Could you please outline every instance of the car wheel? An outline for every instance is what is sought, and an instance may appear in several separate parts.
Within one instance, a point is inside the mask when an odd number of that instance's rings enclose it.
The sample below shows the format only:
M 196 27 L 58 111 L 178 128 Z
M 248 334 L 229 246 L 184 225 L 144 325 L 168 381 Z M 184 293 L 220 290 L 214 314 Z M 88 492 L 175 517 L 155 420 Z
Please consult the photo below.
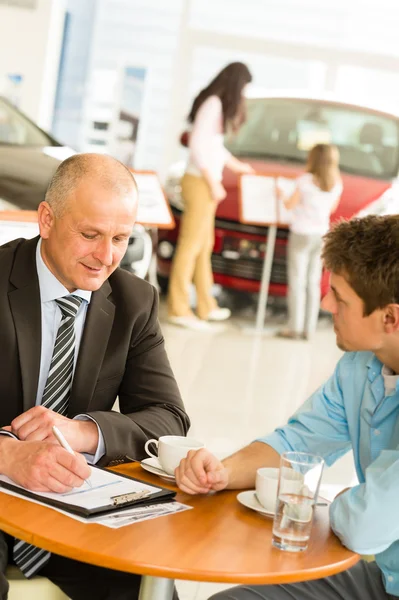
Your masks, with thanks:
M 157 282 L 160 289 L 161 294 L 162 294 L 166 295 L 168 291 L 169 279 L 170 278 L 157 274 Z

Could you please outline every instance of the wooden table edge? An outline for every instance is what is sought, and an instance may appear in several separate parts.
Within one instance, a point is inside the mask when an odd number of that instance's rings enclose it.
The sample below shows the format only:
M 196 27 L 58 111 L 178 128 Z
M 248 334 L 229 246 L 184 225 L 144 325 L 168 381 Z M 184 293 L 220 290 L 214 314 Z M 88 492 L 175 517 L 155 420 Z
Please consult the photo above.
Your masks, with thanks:
M 98 564 L 98 555 L 94 553 L 88 553 L 83 560 L 77 547 L 73 549 L 60 543 L 55 544 L 44 537 L 37 535 L 28 535 L 22 530 L 6 522 L 6 517 L 2 517 L 2 530 L 12 536 L 49 551 L 71 559 L 115 570 L 141 575 L 146 575 L 171 579 L 217 583 L 259 585 L 294 583 L 318 579 L 336 574 L 350 568 L 359 562 L 360 555 L 354 554 L 348 558 L 334 563 L 325 567 L 312 568 L 284 575 L 280 572 L 269 573 L 266 578 L 264 572 L 250 575 L 238 573 L 227 576 L 225 572 L 206 572 L 202 570 L 197 573 L 193 570 L 190 574 L 178 568 L 164 568 L 156 567 L 146 564 L 135 564 L 133 568 L 129 561 L 121 561 L 120 556 L 116 561 L 111 557 L 102 557 L 102 563 Z

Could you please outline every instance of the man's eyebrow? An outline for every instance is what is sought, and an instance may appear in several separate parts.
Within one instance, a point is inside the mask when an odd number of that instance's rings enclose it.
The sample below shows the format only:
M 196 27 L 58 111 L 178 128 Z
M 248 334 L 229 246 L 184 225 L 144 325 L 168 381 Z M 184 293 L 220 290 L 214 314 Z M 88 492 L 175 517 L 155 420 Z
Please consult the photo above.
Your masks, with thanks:
M 331 289 L 332 290 L 334 294 L 337 299 L 342 300 L 342 298 L 338 291 L 337 290 L 334 286 L 330 285 Z

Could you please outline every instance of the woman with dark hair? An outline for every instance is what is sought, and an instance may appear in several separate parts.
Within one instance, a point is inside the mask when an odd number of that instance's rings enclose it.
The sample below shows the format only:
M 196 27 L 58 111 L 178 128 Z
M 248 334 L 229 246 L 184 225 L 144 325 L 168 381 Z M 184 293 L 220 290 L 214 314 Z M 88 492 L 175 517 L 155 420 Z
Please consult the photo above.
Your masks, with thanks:
M 228 152 L 223 143 L 224 135 L 229 130 L 237 131 L 245 119 L 244 88 L 253 78 L 244 63 L 235 62 L 226 66 L 194 100 L 188 119 L 192 126 L 189 141 L 190 154 L 187 168 L 181 183 L 184 206 L 184 211 L 180 225 L 179 238 L 173 262 L 169 285 L 168 308 L 168 320 L 175 324 L 194 329 L 206 329 L 208 325 L 207 321 L 221 321 L 230 317 L 230 311 L 226 308 L 219 308 L 211 293 L 213 278 L 211 263 L 211 256 L 214 243 L 214 219 L 217 206 L 227 195 L 222 183 L 222 168 L 226 167 L 237 173 L 250 173 L 254 171 L 251 166 L 236 159 Z M 197 294 L 197 316 L 192 312 L 189 302 L 189 287 L 193 280 Z

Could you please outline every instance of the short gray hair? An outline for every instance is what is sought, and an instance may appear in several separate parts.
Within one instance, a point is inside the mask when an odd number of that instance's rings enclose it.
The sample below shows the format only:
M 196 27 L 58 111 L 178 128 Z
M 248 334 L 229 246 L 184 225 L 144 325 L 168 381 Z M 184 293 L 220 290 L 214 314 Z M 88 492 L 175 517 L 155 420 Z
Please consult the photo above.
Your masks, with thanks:
M 69 198 L 72 193 L 78 186 L 85 177 L 98 180 L 104 187 L 122 192 L 123 193 L 128 193 L 133 190 L 137 191 L 137 185 L 132 173 L 124 164 L 110 156 L 106 155 L 90 153 L 83 153 L 74 155 L 65 160 L 60 164 L 52 178 L 49 185 L 45 196 L 45 200 L 53 210 L 56 217 L 61 217 L 65 212 Z

